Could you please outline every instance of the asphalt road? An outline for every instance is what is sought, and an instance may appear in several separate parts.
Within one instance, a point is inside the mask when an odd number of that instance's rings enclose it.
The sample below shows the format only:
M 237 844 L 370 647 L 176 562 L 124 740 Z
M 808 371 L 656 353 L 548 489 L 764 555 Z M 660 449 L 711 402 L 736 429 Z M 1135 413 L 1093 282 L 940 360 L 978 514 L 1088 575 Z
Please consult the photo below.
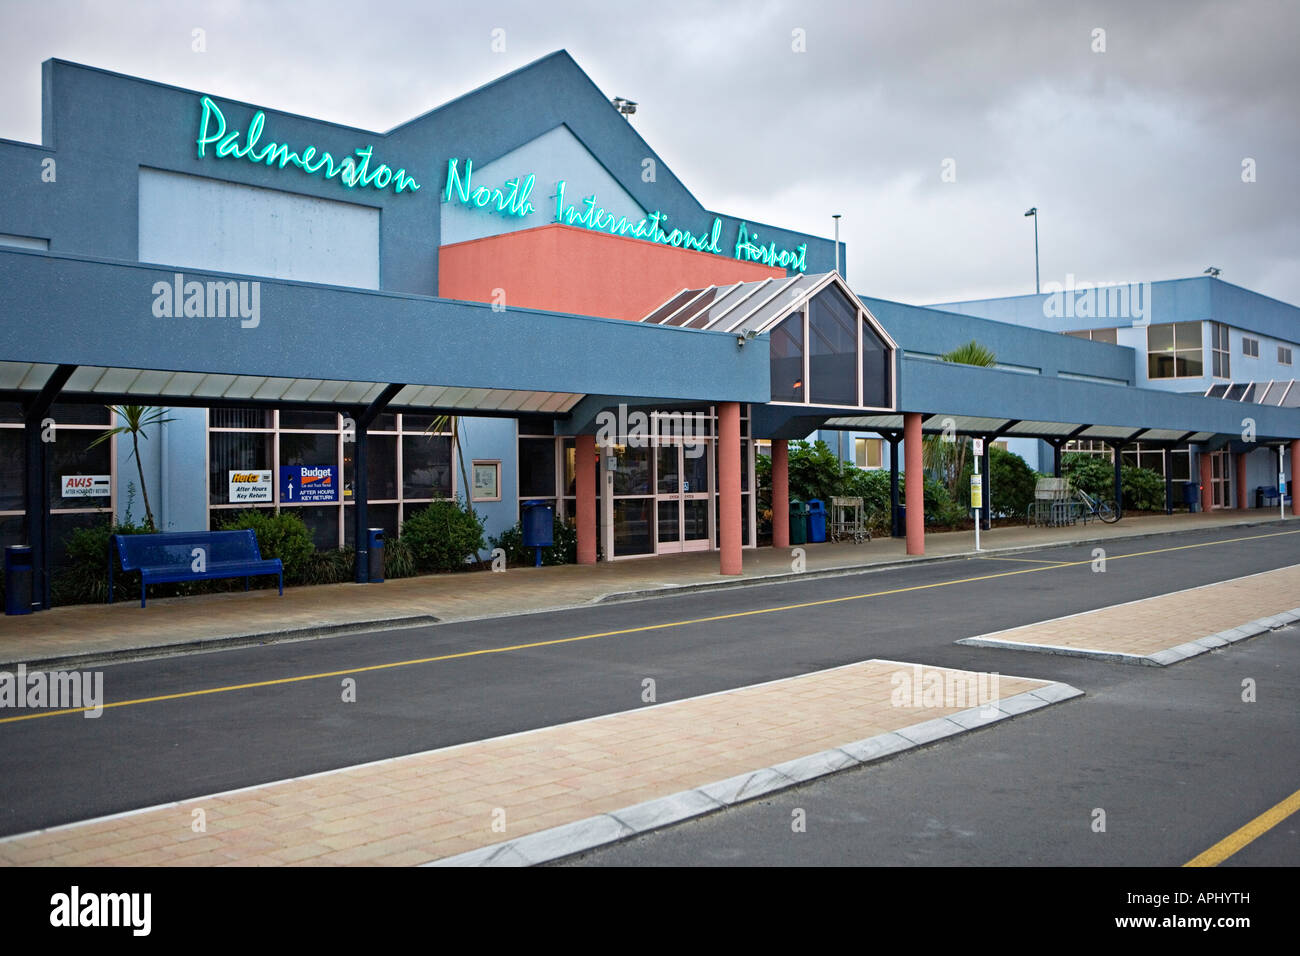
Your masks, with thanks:
M 1122 705 L 1128 692 L 1140 699 L 1163 680 L 1176 684 L 1207 665 L 1193 661 L 1162 671 L 1069 658 L 955 646 L 957 638 L 1300 563 L 1300 524 L 1189 533 L 1117 542 L 1110 549 L 1106 574 L 1091 571 L 1092 547 L 1055 548 L 1007 559 L 968 559 L 769 586 L 746 587 L 531 615 L 399 630 L 123 664 L 103 668 L 107 701 L 128 702 L 92 720 L 69 714 L 0 724 L 0 833 L 7 834 L 642 706 L 642 679 L 654 677 L 660 702 L 880 657 L 1066 681 L 1111 704 L 1115 732 L 1135 730 Z M 973 736 L 1008 749 L 1023 735 L 1061 736 L 1057 746 L 1067 747 L 1078 701 Z M 1289 725 L 1261 725 L 1252 747 L 1288 743 L 1257 772 L 1295 788 L 1294 710 Z M 1216 733 L 1193 740 L 1169 731 L 1166 759 L 1220 765 L 1239 748 Z M 1274 635 L 1202 660 L 1235 662 L 1282 641 Z M 1146 766 L 1131 781 L 1149 790 L 1167 786 Z M 1099 753 L 1093 771 L 1104 780 L 1119 772 Z M 905 758 L 932 762 L 957 742 Z M 356 680 L 356 702 L 343 702 L 343 679 Z M 1009 790 L 1031 786 L 1032 777 L 1016 777 L 1001 785 Z M 1051 559 L 1084 563 L 1052 568 Z M 900 759 L 884 771 L 899 774 Z

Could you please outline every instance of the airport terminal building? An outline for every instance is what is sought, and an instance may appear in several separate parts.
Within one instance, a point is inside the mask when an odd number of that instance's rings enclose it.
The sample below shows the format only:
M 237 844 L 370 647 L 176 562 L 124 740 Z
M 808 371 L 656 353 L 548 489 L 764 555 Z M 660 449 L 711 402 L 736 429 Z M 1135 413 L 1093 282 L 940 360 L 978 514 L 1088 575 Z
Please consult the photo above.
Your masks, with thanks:
M 545 499 L 577 524 L 580 563 L 713 548 L 723 573 L 739 572 L 742 548 L 757 546 L 755 455 L 771 454 L 774 502 L 787 497 L 787 441 L 827 435 L 858 465 L 921 475 L 921 436 L 946 430 L 1007 443 L 1040 470 L 1053 471 L 1064 448 L 1106 452 L 1200 484 L 1210 507 L 1253 507 L 1252 489 L 1290 479 L 1300 462 L 1300 388 L 1292 376 L 1300 309 L 1209 277 L 1135 285 L 1110 294 L 1074 287 L 1034 296 L 918 307 L 876 299 L 852 285 L 832 240 L 705 208 L 563 50 L 381 134 L 52 59 L 44 64 L 42 143 L 0 142 L 0 544 L 31 543 L 46 581 L 69 529 L 141 507 L 129 440 L 89 445 L 111 422 L 107 404 L 162 406 L 171 420 L 153 430 L 140 458 L 160 531 L 209 529 L 230 509 L 297 508 L 321 547 L 352 546 L 369 525 L 397 533 L 405 515 L 439 498 L 467 497 L 495 535 L 517 522 L 521 500 Z M 921 481 L 906 482 L 906 519 L 894 522 L 912 554 L 924 552 Z M 939 356 L 974 339 L 998 355 L 994 368 L 952 365 Z M 773 508 L 773 545 L 788 545 L 787 509 Z

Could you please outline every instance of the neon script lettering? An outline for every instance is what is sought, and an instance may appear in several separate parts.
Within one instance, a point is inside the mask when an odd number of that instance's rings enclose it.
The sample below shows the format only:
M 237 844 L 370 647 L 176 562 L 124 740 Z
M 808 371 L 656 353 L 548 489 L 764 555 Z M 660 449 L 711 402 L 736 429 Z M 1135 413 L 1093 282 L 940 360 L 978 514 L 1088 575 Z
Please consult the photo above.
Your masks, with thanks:
M 403 167 L 395 170 L 381 162 L 374 170 L 370 169 L 373 146 L 355 149 L 356 156 L 347 156 L 338 161 L 329 153 L 309 145 L 299 153 L 284 143 L 269 142 L 258 149 L 265 123 L 265 114 L 261 110 L 255 114 L 246 132 L 238 129 L 228 132 L 226 120 L 218 106 L 205 95 L 201 100 L 202 110 L 196 143 L 198 156 L 203 159 L 209 146 L 213 146 L 216 158 L 237 158 L 283 170 L 291 163 L 310 175 L 322 175 L 326 180 L 336 178 L 348 188 L 362 187 L 382 190 L 391 188 L 396 195 L 408 189 L 413 192 L 422 187 Z
M 638 221 L 629 220 L 625 217 L 616 217 L 598 205 L 594 194 L 586 197 L 582 202 L 580 212 L 578 206 L 565 205 L 564 194 L 566 183 L 562 180 L 557 183 L 555 221 L 563 224 L 578 226 L 615 235 L 629 236 L 675 247 L 720 254 L 722 250 L 718 243 L 722 224 L 720 218 L 715 218 L 710 234 L 698 234 L 675 228 L 670 233 L 662 227 L 668 217 L 657 211 Z
M 472 160 L 466 160 L 463 179 L 459 172 L 457 159 L 449 159 L 447 182 L 443 198 L 448 203 L 455 197 L 465 204 L 522 218 L 526 217 L 534 211 L 534 207 L 528 200 L 534 186 L 535 176 L 531 174 L 521 181 L 518 177 L 506 181 L 503 187 L 492 188 L 485 186 L 472 188 Z
M 801 244 L 793 251 L 778 248 L 775 243 L 770 243 L 765 247 L 757 242 L 758 233 L 750 234 L 747 230 L 747 224 L 742 222 L 739 228 L 735 250 L 735 258 L 750 261 L 761 261 L 766 265 L 796 269 L 801 272 L 805 271 L 806 243 Z

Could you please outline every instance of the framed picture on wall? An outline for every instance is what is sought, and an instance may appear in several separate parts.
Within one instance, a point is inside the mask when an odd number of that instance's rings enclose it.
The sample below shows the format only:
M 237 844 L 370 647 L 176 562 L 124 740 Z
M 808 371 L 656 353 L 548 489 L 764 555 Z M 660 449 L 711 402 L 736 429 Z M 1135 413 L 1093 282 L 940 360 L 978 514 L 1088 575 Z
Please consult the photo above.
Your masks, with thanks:
M 475 460 L 472 464 L 472 501 L 500 501 L 500 460 L 487 461 Z

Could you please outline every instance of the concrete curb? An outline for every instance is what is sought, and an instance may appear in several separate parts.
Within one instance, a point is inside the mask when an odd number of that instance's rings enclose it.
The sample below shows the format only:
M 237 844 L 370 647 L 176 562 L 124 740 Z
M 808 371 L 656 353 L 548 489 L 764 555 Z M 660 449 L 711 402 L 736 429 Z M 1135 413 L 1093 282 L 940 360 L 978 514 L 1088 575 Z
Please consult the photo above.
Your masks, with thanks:
M 1275 630 L 1300 622 L 1300 607 L 1270 616 L 1147 655 L 1126 654 L 1052 645 L 1023 643 L 980 636 L 958 640 L 956 644 L 998 649 L 1024 651 L 1085 658 L 1119 663 L 1163 667 Z
M 440 619 L 431 615 L 413 615 L 409 616 L 339 624 L 317 625 L 283 631 L 274 631 L 197 640 L 173 644 L 153 645 L 109 651 L 34 659 L 0 660 L 0 668 L 12 667 L 22 663 L 30 670 L 80 668 L 270 644 L 285 643 L 380 630 L 413 627 L 438 623 Z
M 1172 531 L 1145 531 L 1132 534 L 1039 543 L 998 548 L 965 551 L 944 555 L 905 557 L 863 565 L 844 565 L 802 572 L 786 572 L 725 581 L 695 583 L 678 585 L 666 584 L 659 587 L 608 593 L 592 599 L 587 605 L 639 600 L 647 598 L 696 592 L 785 583 L 802 580 L 850 575 L 994 555 L 1007 555 L 1036 552 L 1051 548 L 1080 547 L 1127 540 L 1139 540 L 1176 534 L 1193 533 L 1201 529 L 1180 529 Z M 1279 519 L 1272 519 L 1220 525 L 1203 530 L 1209 531 L 1274 525 Z M 1282 519 L 1291 522 L 1296 518 Z
M 713 812 L 848 769 L 876 761 L 1082 695 L 1079 689 L 1060 682 L 1000 700 L 992 711 L 986 713 L 984 707 L 972 707 L 947 717 L 934 719 L 692 789 L 424 864 L 431 867 L 466 866 L 529 866 L 554 861 Z

